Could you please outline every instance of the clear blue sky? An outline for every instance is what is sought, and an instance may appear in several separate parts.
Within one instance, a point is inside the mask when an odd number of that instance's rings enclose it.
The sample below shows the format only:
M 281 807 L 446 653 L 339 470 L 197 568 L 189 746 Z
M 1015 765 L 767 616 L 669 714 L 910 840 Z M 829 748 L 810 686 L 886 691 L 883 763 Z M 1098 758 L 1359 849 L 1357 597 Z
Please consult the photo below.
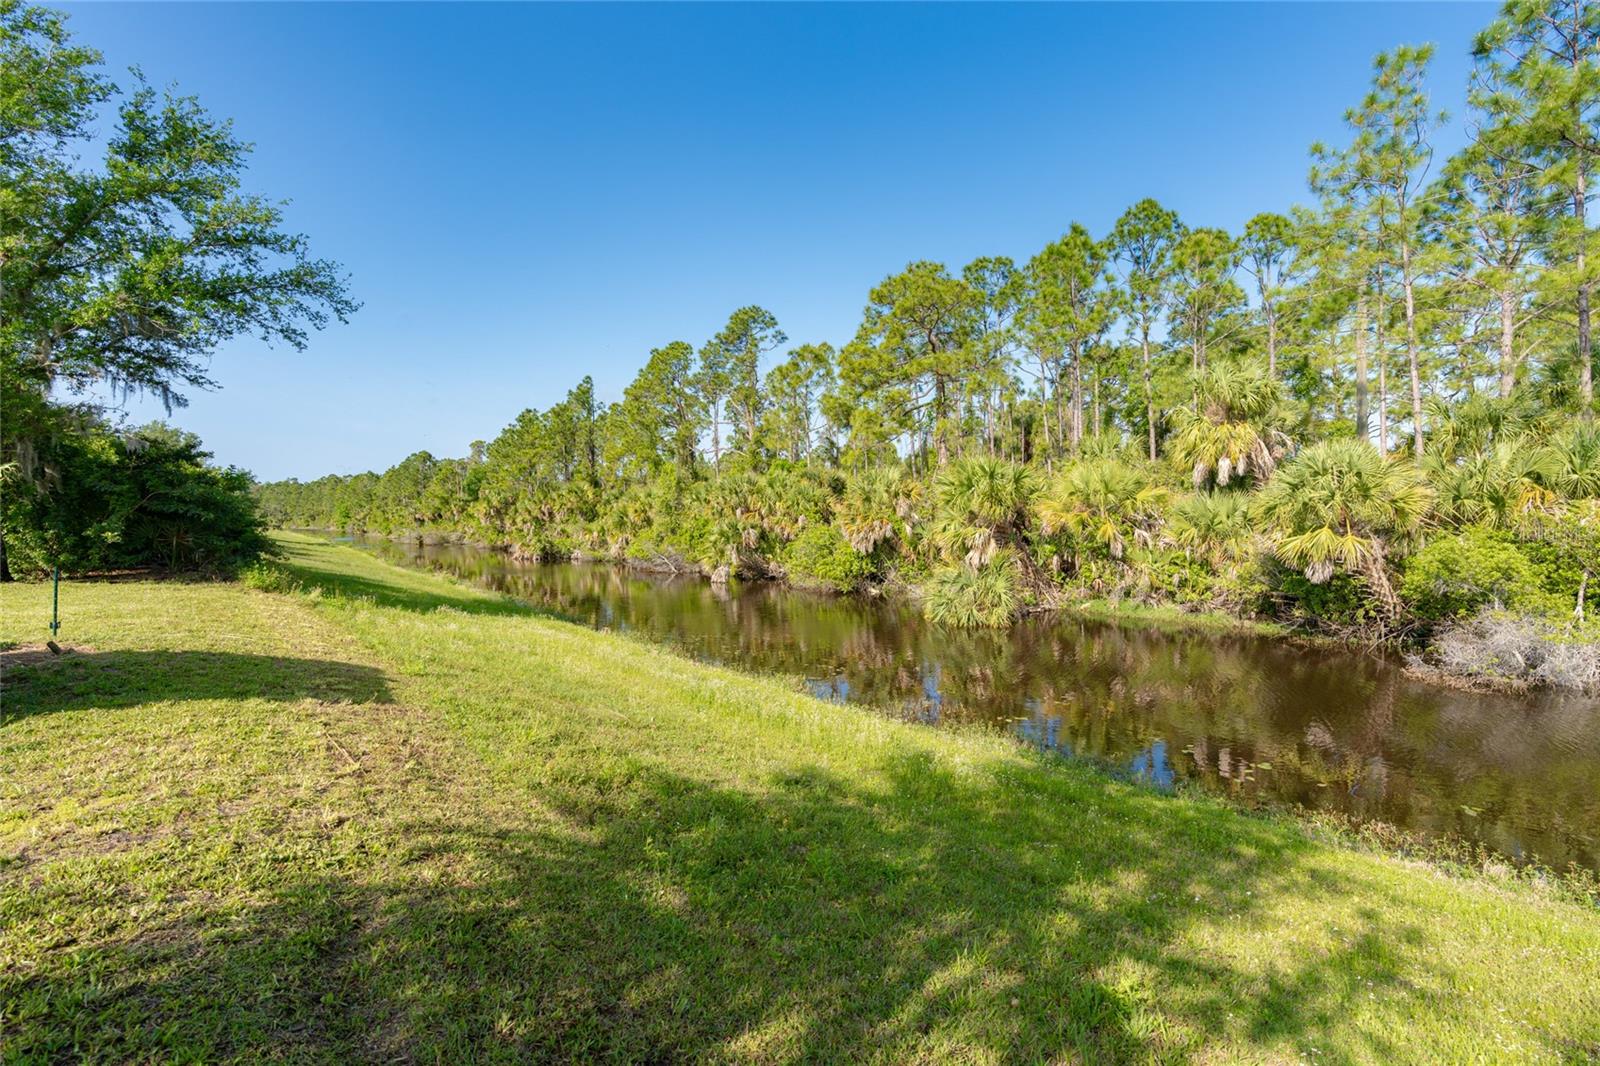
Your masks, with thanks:
M 981 253 L 1027 257 L 1077 219 L 1099 235 L 1133 199 L 1154 195 L 1192 224 L 1237 227 L 1253 213 L 1302 201 L 1309 143 L 1343 138 L 1341 112 L 1361 98 L 1376 51 L 1431 40 L 1440 50 L 1431 81 L 1436 103 L 1460 114 L 1472 34 L 1495 15 L 1492 4 L 1260 4 L 887 6 L 138 5 L 67 5 L 78 38 L 103 50 L 113 71 L 138 63 L 152 81 L 195 94 L 256 146 L 250 189 L 290 201 L 289 224 L 350 270 L 362 309 L 350 324 L 316 335 L 303 353 L 241 341 L 218 353 L 212 368 L 222 390 L 197 396 L 171 420 L 200 434 L 219 457 L 269 479 L 384 468 L 420 448 L 452 456 L 495 434 L 523 408 L 553 403 L 586 372 L 606 400 L 618 398 L 650 348 L 678 338 L 699 344 L 740 304 L 768 306 L 795 342 L 848 340 L 872 283 L 918 257 L 960 265 Z M 131 417 L 160 416 L 159 405 L 134 400 Z

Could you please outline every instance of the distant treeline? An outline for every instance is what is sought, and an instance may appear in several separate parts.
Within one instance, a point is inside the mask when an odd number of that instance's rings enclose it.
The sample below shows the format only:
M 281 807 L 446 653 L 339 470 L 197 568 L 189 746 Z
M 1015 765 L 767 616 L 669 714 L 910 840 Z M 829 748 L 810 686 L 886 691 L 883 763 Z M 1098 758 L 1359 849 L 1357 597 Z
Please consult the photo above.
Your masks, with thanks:
M 1378 59 L 1371 93 L 1349 112 L 1350 143 L 1313 148 L 1315 207 L 1253 217 L 1239 234 L 1189 226 L 1151 199 L 1134 204 L 1103 237 L 1077 224 L 1025 262 L 986 256 L 957 271 L 918 261 L 874 287 L 850 343 L 791 346 L 770 311 L 745 306 L 700 347 L 678 340 L 654 349 L 619 403 L 600 404 L 587 378 L 548 411 L 530 411 L 461 460 L 416 453 L 386 472 L 260 486 L 263 511 L 272 522 L 407 535 L 460 536 L 544 559 L 583 554 L 850 588 L 893 580 L 922 587 L 931 614 L 955 622 L 997 622 L 1072 594 L 1127 598 L 1391 632 L 1418 631 L 1499 608 L 1525 619 L 1580 619 L 1600 550 L 1593 499 L 1600 494 L 1600 436 L 1594 431 L 1590 302 L 1596 273 L 1586 217 L 1600 100 L 1593 47 L 1558 62 L 1568 34 L 1598 32 L 1591 8 L 1516 6 L 1481 36 L 1472 92 L 1474 141 L 1441 166 L 1431 166 L 1434 118 L 1422 86 L 1430 51 L 1404 48 Z
M 985 256 L 958 270 L 916 261 L 870 290 L 860 326 L 849 343 L 789 345 L 773 314 L 745 306 L 702 346 L 676 340 L 654 350 L 619 402 L 601 405 L 587 379 L 547 412 L 530 411 L 463 460 L 416 454 L 385 473 L 262 486 L 260 499 L 273 521 L 407 534 L 452 533 L 544 558 L 575 552 L 854 585 L 902 576 L 925 584 L 931 611 L 956 621 L 995 621 L 1073 590 L 1395 630 L 1496 607 L 1580 617 L 1596 558 L 1593 499 L 1600 491 L 1600 441 L 1594 430 L 1592 301 L 1598 269 L 1589 208 L 1600 158 L 1600 13 L 1587 3 L 1514 4 L 1478 38 L 1470 96 L 1472 141 L 1451 159 L 1435 160 L 1431 139 L 1439 121 L 1423 86 L 1431 49 L 1405 47 L 1377 58 L 1370 92 L 1348 112 L 1349 141 L 1312 147 L 1312 206 L 1254 216 L 1239 233 L 1188 225 L 1152 199 L 1138 202 L 1100 236 L 1077 224 L 1024 262 Z

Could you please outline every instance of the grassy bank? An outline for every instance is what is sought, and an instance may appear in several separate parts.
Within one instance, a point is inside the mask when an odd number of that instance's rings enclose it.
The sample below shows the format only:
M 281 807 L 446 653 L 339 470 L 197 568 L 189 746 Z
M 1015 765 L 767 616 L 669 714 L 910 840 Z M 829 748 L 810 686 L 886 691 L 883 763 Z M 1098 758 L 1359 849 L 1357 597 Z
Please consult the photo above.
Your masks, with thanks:
M 1250 619 L 1218 611 L 1188 611 L 1172 605 L 1148 605 L 1130 601 L 1116 602 L 1101 598 L 1074 601 L 1066 600 L 1060 609 L 1065 612 L 1096 620 L 1144 626 L 1176 632 L 1236 633 L 1265 637 L 1290 637 L 1302 641 L 1315 641 L 1321 639 L 1330 644 L 1337 642 L 1298 632 L 1280 623 Z
M 1288 823 L 1244 817 L 1203 799 L 1161 797 L 1069 765 L 1042 763 L 1005 739 L 933 731 L 806 698 L 777 683 L 691 663 L 663 650 L 529 614 L 505 600 L 305 537 L 283 536 L 298 594 L 219 584 L 73 583 L 62 591 L 69 656 L 7 671 L 0 756 L 0 1059 L 608 1059 L 1078 1061 L 1587 1061 L 1600 1053 L 1600 913 L 1520 887 L 1470 880 L 1313 841 Z M 0 588 L 1 639 L 40 640 L 49 590 L 37 585 Z

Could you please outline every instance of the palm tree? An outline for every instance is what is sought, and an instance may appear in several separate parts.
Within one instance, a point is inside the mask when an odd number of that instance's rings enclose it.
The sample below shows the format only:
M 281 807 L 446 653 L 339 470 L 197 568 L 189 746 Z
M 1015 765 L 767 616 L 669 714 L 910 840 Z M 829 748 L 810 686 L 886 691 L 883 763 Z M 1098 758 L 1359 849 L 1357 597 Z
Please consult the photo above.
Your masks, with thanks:
M 1408 462 L 1386 460 L 1366 441 L 1339 438 L 1309 446 L 1279 470 L 1257 500 L 1261 516 L 1277 529 L 1276 553 L 1286 564 L 1299 568 L 1312 583 L 1326 583 L 1340 567 L 1362 576 L 1392 621 L 1401 607 L 1387 576 L 1386 559 L 1387 545 L 1418 533 L 1434 499 L 1420 472 Z
M 1441 419 L 1432 441 L 1437 445 L 1424 462 L 1430 481 L 1438 491 L 1437 512 L 1448 521 L 1462 525 L 1481 523 L 1500 529 L 1509 529 L 1561 508 L 1563 501 L 1600 496 L 1600 428 L 1577 422 L 1541 441 L 1538 425 L 1504 401 L 1470 399 L 1448 409 L 1453 417 Z
M 709 484 L 702 507 L 714 523 L 719 544 L 730 552 L 730 564 L 736 569 L 758 572 L 770 570 L 770 561 L 762 554 L 793 540 L 805 527 L 825 522 L 831 498 L 826 486 L 808 469 L 780 466 L 759 475 L 748 471 L 731 471 Z
M 1555 503 L 1555 494 L 1546 487 L 1558 465 L 1553 455 L 1528 437 L 1501 439 L 1477 451 L 1455 457 L 1444 451 L 1426 456 L 1423 467 L 1437 495 L 1435 509 L 1442 518 L 1456 525 L 1483 524 L 1506 530 L 1530 514 L 1546 511 Z
M 977 454 L 958 459 L 941 469 L 932 483 L 936 519 L 930 537 L 945 563 L 933 572 L 925 588 L 924 612 L 935 622 L 965 626 L 1006 624 L 1021 607 L 1028 587 L 1038 591 L 1048 583 L 1035 565 L 1024 541 L 1031 504 L 1038 491 L 1035 473 L 1024 465 Z
M 835 521 L 847 541 L 858 554 L 869 555 L 881 545 L 900 541 L 903 547 L 915 517 L 920 488 L 899 469 L 890 467 L 871 467 L 854 475 L 847 481 L 842 495 L 834 505 Z
M 1251 496 L 1246 494 L 1230 492 L 1198 492 L 1178 499 L 1173 506 L 1167 533 L 1172 541 L 1186 550 L 1197 552 L 1214 565 L 1220 566 L 1245 554 L 1258 536 Z
M 1428 441 L 1426 454 L 1451 459 L 1491 450 L 1498 442 L 1520 438 L 1537 428 L 1538 418 L 1537 409 L 1520 394 L 1504 399 L 1485 393 L 1476 393 L 1454 403 L 1436 397 L 1427 402 Z
M 1193 373 L 1196 401 L 1194 408 L 1179 408 L 1173 415 L 1176 431 L 1169 450 L 1180 465 L 1191 470 L 1194 487 L 1199 491 L 1214 481 L 1217 487 L 1227 487 L 1235 477 L 1254 477 L 1258 482 L 1268 480 L 1288 445 L 1288 438 L 1274 426 L 1282 397 L 1280 384 L 1263 372 L 1239 364 L 1215 363 Z
M 1101 546 L 1113 560 L 1122 560 L 1129 538 L 1149 544 L 1160 506 L 1167 496 L 1165 488 L 1152 482 L 1145 469 L 1113 459 L 1083 460 L 1066 467 L 1039 497 L 1035 508 L 1045 534 L 1065 532 L 1077 539 Z
M 1541 470 L 1547 486 L 1554 492 L 1570 500 L 1600 497 L 1600 426 L 1590 423 L 1574 423 L 1562 432 L 1554 435 L 1542 451 Z
M 964 627 L 988 626 L 995 627 L 1007 624 L 1021 608 L 1023 602 L 1015 552 L 1007 550 L 999 553 L 983 569 L 974 569 L 964 565 L 942 567 L 932 575 L 925 589 L 924 612 L 930 620 L 940 624 Z
M 1030 506 L 1038 490 L 1036 476 L 1030 468 L 1002 459 L 979 455 L 960 458 L 940 470 L 933 484 L 936 512 L 935 543 L 946 557 L 960 557 L 970 569 L 981 569 L 1002 548 L 1019 548 L 1027 525 Z

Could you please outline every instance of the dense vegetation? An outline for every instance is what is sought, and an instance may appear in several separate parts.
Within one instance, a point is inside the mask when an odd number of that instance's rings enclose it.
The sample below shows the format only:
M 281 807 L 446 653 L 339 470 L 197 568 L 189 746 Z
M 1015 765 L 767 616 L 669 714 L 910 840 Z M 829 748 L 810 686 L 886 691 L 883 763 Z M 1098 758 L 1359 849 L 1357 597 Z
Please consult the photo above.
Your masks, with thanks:
M 1377 59 L 1370 93 L 1348 112 L 1349 143 L 1312 147 L 1314 206 L 1254 216 L 1238 234 L 1187 225 L 1151 199 L 1135 204 L 1100 238 L 1078 223 L 1024 262 L 985 256 L 958 270 L 916 261 L 871 289 L 859 329 L 847 345 L 788 344 L 773 314 L 745 306 L 698 349 L 683 340 L 657 347 L 618 403 L 600 404 L 589 378 L 548 411 L 529 411 L 462 460 L 416 453 L 386 472 L 262 486 L 260 500 L 277 524 L 472 538 L 541 559 L 585 553 L 640 563 L 853 588 L 894 581 L 922 586 L 930 615 L 956 623 L 996 623 L 1069 594 L 1163 602 L 1392 634 L 1504 610 L 1577 652 L 1547 667 L 1541 642 L 1481 664 L 1486 671 L 1597 683 L 1600 655 L 1580 624 L 1600 555 L 1600 432 L 1594 427 L 1592 301 L 1597 271 L 1588 211 L 1600 150 L 1600 7 L 1566 1 L 1513 5 L 1478 38 L 1468 147 L 1435 167 L 1431 139 L 1439 122 L 1423 89 L 1430 48 L 1402 48 Z
M 0 508 L 13 535 L 6 542 L 9 564 L 25 571 L 42 571 L 57 566 L 68 572 L 104 571 L 148 566 L 222 574 L 232 573 L 270 550 L 251 490 L 250 475 L 238 469 L 216 467 L 196 436 L 156 423 L 121 434 L 93 421 L 42 443 L 39 461 L 53 481 L 44 491 L 7 492 Z
M 249 147 L 191 98 L 153 89 L 135 72 L 133 90 L 124 93 L 100 72 L 101 55 L 72 41 L 60 14 L 0 0 L 0 487 L 0 580 L 9 580 L 11 567 L 76 571 L 142 565 L 227 570 L 264 547 L 244 474 L 210 467 L 194 438 L 156 427 L 119 434 L 93 391 L 153 393 L 170 407 L 184 404 L 182 389 L 210 386 L 208 357 L 220 343 L 243 334 L 300 346 L 310 330 L 355 310 L 333 263 L 310 258 L 304 238 L 284 232 L 279 205 L 241 190 Z

